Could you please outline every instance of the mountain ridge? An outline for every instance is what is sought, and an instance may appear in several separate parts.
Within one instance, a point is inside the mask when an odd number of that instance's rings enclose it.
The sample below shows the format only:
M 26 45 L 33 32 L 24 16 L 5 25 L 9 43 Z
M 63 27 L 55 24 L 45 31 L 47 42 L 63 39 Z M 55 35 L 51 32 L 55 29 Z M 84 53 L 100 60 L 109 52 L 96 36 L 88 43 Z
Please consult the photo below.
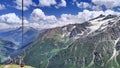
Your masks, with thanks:
M 39 68 L 39 67 L 44 68 L 51 68 L 53 67 L 58 68 L 62 67 L 63 68 L 70 68 L 68 67 L 77 68 L 110 68 L 112 67 L 119 68 L 119 63 L 120 65 L 119 59 L 117 62 L 116 60 L 120 58 L 116 55 L 119 51 L 119 45 L 116 46 L 114 41 L 120 37 L 120 21 L 119 17 L 109 16 L 106 17 L 102 17 L 88 21 L 84 23 L 80 24 L 71 24 L 66 26 L 49 29 L 44 33 L 42 38 L 40 38 L 34 42 L 31 46 L 32 46 L 28 52 L 27 50 L 27 55 L 25 58 L 25 63 L 32 66 Z M 89 27 L 95 27 L 94 29 Z M 109 58 L 114 57 L 111 59 Z M 33 59 L 30 58 L 34 58 L 35 59 Z M 118 51 L 115 50 L 117 49 Z M 39 63 L 41 64 L 38 64 Z

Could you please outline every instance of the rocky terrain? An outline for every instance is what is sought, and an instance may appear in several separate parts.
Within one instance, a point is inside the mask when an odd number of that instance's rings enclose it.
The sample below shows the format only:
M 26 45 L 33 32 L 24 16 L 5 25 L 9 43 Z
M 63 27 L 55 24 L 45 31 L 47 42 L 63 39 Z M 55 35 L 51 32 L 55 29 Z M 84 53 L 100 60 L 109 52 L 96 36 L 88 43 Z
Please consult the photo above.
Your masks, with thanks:
M 95 18 L 81 24 L 70 24 L 66 26 L 49 29 L 42 35 L 42 39 L 41 37 L 36 40 L 36 41 L 29 46 L 30 50 L 27 51 L 27 55 L 25 58 L 25 63 L 29 65 L 33 66 L 37 68 L 120 68 L 120 56 L 119 52 L 120 48 L 120 18 L 119 16 L 111 15 L 106 16 L 102 15 L 98 16 L 100 17 Z

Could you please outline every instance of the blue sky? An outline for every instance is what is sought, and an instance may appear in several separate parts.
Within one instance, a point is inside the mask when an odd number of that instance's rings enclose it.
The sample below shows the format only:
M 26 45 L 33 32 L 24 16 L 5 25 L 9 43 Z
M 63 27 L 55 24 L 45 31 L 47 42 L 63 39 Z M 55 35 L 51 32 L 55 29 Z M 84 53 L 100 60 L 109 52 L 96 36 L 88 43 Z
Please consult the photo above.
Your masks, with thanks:
M 65 22 L 62 24 L 68 22 L 72 23 L 73 21 L 73 23 L 78 22 L 83 22 L 91 18 L 97 17 L 100 14 L 108 15 L 109 14 L 114 14 L 118 15 L 118 14 L 120 11 L 120 0 L 24 0 L 24 15 L 27 23 L 36 23 L 40 25 L 47 25 L 48 27 L 48 24 L 53 24 L 54 26 L 54 23 L 58 23 L 59 22 L 60 26 L 61 25 L 60 21 L 61 22 Z M 21 21 L 21 8 L 22 6 L 21 2 L 23 1 L 19 0 L 0 0 L 0 18 L 1 16 L 0 22 L 4 23 L 7 22 L 14 22 L 16 21 L 12 21 L 11 18 L 7 20 L 6 22 L 4 18 L 12 16 L 16 16 L 16 18 L 20 18 L 18 20 L 20 19 Z M 41 15 L 42 13 L 43 17 L 42 19 Z M 31 18 L 36 18 L 36 20 L 34 19 Z M 83 19 L 80 18 L 84 17 L 83 18 Z M 54 22 L 53 20 L 54 18 Z M 11 14 L 12 13 L 14 14 Z M 85 15 L 87 16 L 84 16 Z M 82 20 L 79 20 L 80 19 Z M 68 24 L 70 23 L 67 23 Z
M 36 6 L 30 6 L 30 8 L 28 10 L 24 11 L 26 17 L 30 17 L 29 16 L 31 13 L 35 8 L 39 8 L 43 10 L 46 15 L 54 15 L 58 17 L 60 17 L 60 15 L 64 13 L 71 14 L 77 14 L 79 12 L 85 10 L 83 8 L 79 8 L 75 5 L 72 5 L 73 1 L 71 0 L 66 0 L 67 4 L 66 3 L 66 7 L 55 8 L 55 6 L 54 5 L 41 7 L 39 6 L 34 7 Z M 15 13 L 19 15 L 20 17 L 21 15 L 21 10 L 16 9 L 15 6 L 16 4 L 13 2 L 16 0 L 3 0 L 5 1 L 0 0 L 0 3 L 5 5 L 6 7 L 6 9 L 0 11 L 0 15 L 8 13 Z M 89 3 L 92 1 L 88 0 L 78 0 L 78 2 L 85 2 Z M 39 1 L 37 0 L 32 0 L 37 6 L 39 3 Z M 56 0 L 57 3 L 60 3 L 62 1 L 60 0 Z
M 35 8 L 39 8 L 43 10 L 46 15 L 55 15 L 56 17 L 60 17 L 60 15 L 64 13 L 67 14 L 74 14 L 74 15 L 78 13 L 79 12 L 81 12 L 85 9 L 87 9 L 92 11 L 94 9 L 88 8 L 84 8 L 80 7 L 82 8 L 77 7 L 76 2 L 78 2 L 79 3 L 83 2 L 91 4 L 95 4 L 90 1 L 92 0 L 76 0 L 76 1 L 75 3 L 74 0 L 65 0 L 66 2 L 66 7 L 55 8 L 56 5 L 46 6 L 43 7 L 39 6 L 34 6 L 30 5 L 29 7 L 31 7 L 27 10 L 23 12 L 25 12 L 25 16 L 28 17 L 29 17 L 29 16 L 31 13 Z M 0 0 L 0 4 L 4 4 L 6 7 L 6 9 L 0 11 L 0 15 L 8 13 L 15 13 L 19 15 L 20 17 L 21 15 L 21 10 L 19 10 L 15 8 L 16 4 L 15 2 L 14 4 L 15 0 Z M 110 9 L 118 12 L 120 12 L 120 10 L 117 9 L 120 9 L 120 6 L 116 6 L 113 8 Z M 39 0 L 32 0 L 32 2 L 33 2 L 37 5 L 39 5 Z M 103 8 L 100 10 L 106 11 L 104 10 L 108 10 L 104 7 L 101 7 Z M 60 3 L 62 1 L 60 0 L 56 0 L 57 3 Z M 102 5 L 104 6 L 104 4 Z M 73 4 L 74 3 L 74 6 Z

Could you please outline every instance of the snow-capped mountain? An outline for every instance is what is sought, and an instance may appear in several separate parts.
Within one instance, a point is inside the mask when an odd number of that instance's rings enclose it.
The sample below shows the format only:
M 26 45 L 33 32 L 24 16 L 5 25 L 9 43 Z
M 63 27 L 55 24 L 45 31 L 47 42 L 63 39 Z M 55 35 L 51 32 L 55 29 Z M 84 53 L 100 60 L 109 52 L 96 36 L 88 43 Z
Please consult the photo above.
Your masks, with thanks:
M 101 15 L 97 17 L 88 21 L 84 22 L 80 24 L 71 24 L 60 27 L 52 28 L 45 30 L 40 30 L 30 27 L 24 27 L 24 44 L 26 45 L 20 46 L 21 42 L 21 39 L 22 29 L 20 28 L 12 30 L 7 30 L 0 32 L 0 38 L 8 39 L 9 40 L 15 44 L 16 45 L 11 45 L 11 48 L 15 49 L 16 48 L 15 54 L 10 54 L 13 55 L 18 55 L 17 51 L 18 52 L 24 50 L 26 50 L 26 55 L 24 59 L 26 64 L 33 66 L 37 68 L 41 67 L 42 68 L 60 68 L 58 67 L 65 68 L 70 68 L 70 66 L 74 68 L 110 68 L 114 67 L 115 68 L 119 68 L 120 62 L 119 58 L 120 44 L 120 17 L 115 15 L 111 15 L 105 16 L 106 15 Z M 17 60 L 16 56 L 11 56 L 11 58 L 16 58 Z
M 25 51 L 27 52 L 27 54 L 25 58 L 25 63 L 29 65 L 33 66 L 37 68 L 41 67 L 42 68 L 71 68 L 69 67 L 76 68 L 119 68 L 120 62 L 119 63 L 120 56 L 119 52 L 120 48 L 119 44 L 120 40 L 120 16 L 110 15 L 107 16 L 101 15 L 99 17 L 92 19 L 81 24 L 70 24 L 62 27 L 52 28 L 47 30 L 43 33 L 42 37 L 38 38 L 35 42 L 30 45 L 29 50 Z
M 69 37 L 69 38 L 73 37 L 75 39 L 79 38 L 93 34 L 95 34 L 105 30 L 106 29 L 113 26 L 115 24 L 119 22 L 120 18 L 119 16 L 111 15 L 106 16 L 102 15 L 99 16 L 95 18 L 85 22 L 81 24 L 70 24 L 66 26 L 56 28 L 48 29 L 48 33 L 47 32 L 48 36 L 52 34 L 49 33 L 50 31 L 54 31 L 54 30 L 56 31 L 59 30 L 57 31 L 61 30 L 62 32 L 61 37 Z

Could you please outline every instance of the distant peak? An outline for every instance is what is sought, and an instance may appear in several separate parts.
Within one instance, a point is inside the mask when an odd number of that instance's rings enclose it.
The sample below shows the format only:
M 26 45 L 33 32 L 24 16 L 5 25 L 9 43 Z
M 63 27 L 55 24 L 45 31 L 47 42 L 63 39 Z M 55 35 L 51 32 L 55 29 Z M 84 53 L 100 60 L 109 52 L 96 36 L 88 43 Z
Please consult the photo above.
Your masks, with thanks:
M 97 17 L 105 17 L 105 15 L 101 14 Z
M 112 15 L 110 14 L 106 16 L 103 20 L 104 20 L 117 17 L 117 15 Z

